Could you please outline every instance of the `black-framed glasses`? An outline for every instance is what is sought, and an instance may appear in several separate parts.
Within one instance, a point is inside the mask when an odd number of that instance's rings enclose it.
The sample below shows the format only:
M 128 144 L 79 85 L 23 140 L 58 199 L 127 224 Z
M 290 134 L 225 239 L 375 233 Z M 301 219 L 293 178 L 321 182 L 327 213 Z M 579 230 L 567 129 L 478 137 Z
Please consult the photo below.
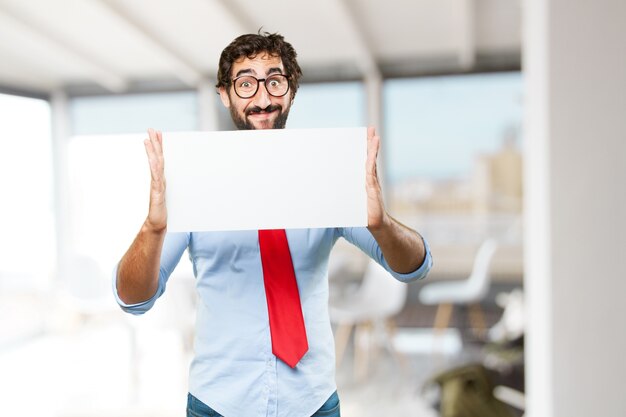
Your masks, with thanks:
M 257 92 L 261 83 L 264 83 L 266 90 L 271 96 L 278 97 L 284 96 L 289 90 L 289 77 L 282 74 L 274 74 L 262 79 L 257 79 L 256 77 L 249 75 L 243 75 L 232 80 L 235 92 L 239 97 L 245 99 L 253 97 Z

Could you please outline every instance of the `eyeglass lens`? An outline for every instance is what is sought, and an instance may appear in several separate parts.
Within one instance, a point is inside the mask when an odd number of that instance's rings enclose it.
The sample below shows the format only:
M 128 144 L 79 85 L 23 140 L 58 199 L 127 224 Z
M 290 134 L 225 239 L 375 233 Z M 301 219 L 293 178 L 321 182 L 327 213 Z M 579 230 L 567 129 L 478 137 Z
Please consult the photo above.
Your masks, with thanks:
M 289 86 L 288 80 L 286 76 L 281 74 L 276 74 L 268 77 L 264 80 L 259 80 L 252 76 L 245 76 L 239 77 L 234 80 L 234 85 L 236 93 L 243 98 L 249 98 L 255 95 L 259 87 L 259 81 L 264 81 L 266 89 L 270 95 L 278 97 L 285 95 L 287 93 Z

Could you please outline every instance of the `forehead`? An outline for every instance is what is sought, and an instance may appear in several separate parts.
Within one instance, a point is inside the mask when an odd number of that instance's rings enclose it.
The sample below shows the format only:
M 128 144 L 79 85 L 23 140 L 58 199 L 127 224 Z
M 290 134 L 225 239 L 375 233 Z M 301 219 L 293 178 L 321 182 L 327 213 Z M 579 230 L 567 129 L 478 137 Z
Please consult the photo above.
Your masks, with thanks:
M 284 71 L 282 60 L 279 56 L 270 54 L 266 52 L 261 52 L 253 58 L 243 57 L 233 62 L 231 72 L 231 76 L 236 76 L 238 72 L 243 71 L 253 75 L 265 75 L 272 69 L 279 68 L 283 73 Z

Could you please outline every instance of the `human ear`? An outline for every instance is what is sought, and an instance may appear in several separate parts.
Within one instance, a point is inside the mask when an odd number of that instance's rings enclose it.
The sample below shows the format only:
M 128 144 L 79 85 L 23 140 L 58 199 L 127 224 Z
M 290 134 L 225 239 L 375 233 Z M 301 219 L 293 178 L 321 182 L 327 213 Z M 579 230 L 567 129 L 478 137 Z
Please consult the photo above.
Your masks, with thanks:
M 220 98 L 223 104 L 226 108 L 230 108 L 230 98 L 228 93 L 224 87 L 219 87 L 219 92 Z

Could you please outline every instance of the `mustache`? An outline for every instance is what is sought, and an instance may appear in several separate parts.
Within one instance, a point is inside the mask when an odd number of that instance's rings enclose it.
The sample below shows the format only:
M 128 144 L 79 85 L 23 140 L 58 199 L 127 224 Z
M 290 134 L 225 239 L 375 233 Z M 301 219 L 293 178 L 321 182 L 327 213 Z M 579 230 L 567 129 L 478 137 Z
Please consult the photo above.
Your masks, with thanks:
M 264 108 L 262 108 L 258 106 L 255 106 L 247 109 L 245 113 L 246 116 L 257 113 L 264 112 L 272 112 L 277 110 L 282 111 L 282 106 L 278 105 L 274 105 L 272 104 Z

